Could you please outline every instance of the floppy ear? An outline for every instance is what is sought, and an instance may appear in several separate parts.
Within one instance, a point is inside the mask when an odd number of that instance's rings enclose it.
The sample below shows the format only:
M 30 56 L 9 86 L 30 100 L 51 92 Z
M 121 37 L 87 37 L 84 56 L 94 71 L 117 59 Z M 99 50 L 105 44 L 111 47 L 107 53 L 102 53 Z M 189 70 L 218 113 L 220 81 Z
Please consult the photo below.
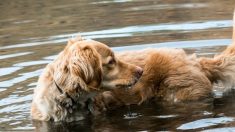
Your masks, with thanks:
M 96 67 L 95 66 L 94 72 L 94 76 L 92 80 L 88 83 L 88 87 L 90 87 L 90 88 L 98 90 L 100 86 L 103 79 L 102 78 L 102 72 L 103 74 L 102 70 L 102 66 L 101 65 Z
M 80 89 L 84 89 L 82 90 L 88 91 L 92 89 L 98 89 L 102 80 L 102 65 L 101 61 L 100 56 L 97 52 L 92 46 L 86 45 L 82 45 L 82 43 L 76 43 L 68 47 L 67 47 L 60 53 L 58 57 L 54 63 L 55 70 L 54 75 L 54 79 L 58 84 L 58 85 L 62 87 L 64 91 L 75 95 L 79 90 Z
M 88 45 L 80 45 L 78 44 L 74 50 L 72 52 L 70 60 L 69 67 L 71 74 L 75 77 L 81 77 L 88 86 L 88 87 L 98 89 L 102 80 L 102 65 L 101 61 L 100 56 L 97 52 L 92 46 Z

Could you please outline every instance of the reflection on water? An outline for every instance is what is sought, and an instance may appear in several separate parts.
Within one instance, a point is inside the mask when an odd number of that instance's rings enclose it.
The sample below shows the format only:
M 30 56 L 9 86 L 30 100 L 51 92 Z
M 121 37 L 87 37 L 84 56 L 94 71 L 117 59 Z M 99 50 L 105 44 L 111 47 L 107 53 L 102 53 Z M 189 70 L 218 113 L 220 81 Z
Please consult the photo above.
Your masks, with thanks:
M 222 0 L 192 0 L 188 1 L 158 0 L 103 0 L 99 1 L 91 0 L 76 0 L 68 1 L 64 0 L 58 1 L 53 0 L 49 1 L 44 0 L 40 1 L 22 0 L 15 1 L 1 1 L 0 4 L 1 11 L 0 16 L 0 122 L 0 130 L 17 131 L 24 131 L 36 129 L 38 131 L 130 131 L 144 131 L 159 130 L 172 131 L 179 130 L 234 131 L 235 119 L 235 92 L 233 91 L 226 93 L 218 89 L 214 89 L 215 95 L 215 101 L 211 103 L 198 102 L 200 103 L 181 104 L 173 105 L 160 102 L 152 104 L 148 103 L 141 106 L 131 106 L 131 109 L 125 107 L 120 109 L 108 112 L 98 117 L 88 116 L 85 120 L 71 123 L 52 123 L 31 121 L 29 114 L 30 105 L 32 98 L 32 94 L 38 77 L 47 63 L 51 62 L 62 49 L 65 45 L 67 40 L 79 34 L 89 39 L 94 39 L 106 43 L 116 51 L 143 49 L 148 47 L 157 48 L 161 47 L 180 48 L 184 48 L 187 53 L 195 53 L 201 56 L 206 56 L 210 57 L 220 52 L 230 43 L 232 20 L 232 15 L 235 2 L 232 0 L 220 1 Z
M 210 118 L 202 119 L 191 122 L 184 124 L 183 124 L 179 127 L 176 129 L 183 130 L 187 130 L 201 128 L 212 126 L 220 124 L 226 124 L 226 123 L 234 121 L 234 118 L 230 117 L 221 117 L 217 118 Z

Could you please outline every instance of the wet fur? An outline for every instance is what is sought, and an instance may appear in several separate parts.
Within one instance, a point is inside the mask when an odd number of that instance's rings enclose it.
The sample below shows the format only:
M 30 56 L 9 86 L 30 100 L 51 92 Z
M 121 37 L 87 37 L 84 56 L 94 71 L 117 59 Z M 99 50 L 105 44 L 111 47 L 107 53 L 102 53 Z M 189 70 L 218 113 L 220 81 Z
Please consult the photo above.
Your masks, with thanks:
M 118 53 L 117 56 L 124 61 L 131 63 L 138 66 L 142 67 L 144 71 L 143 74 L 139 80 L 130 90 L 122 89 L 116 89 L 112 91 L 105 92 L 96 97 L 96 101 L 102 98 L 103 102 L 102 106 L 97 105 L 93 106 L 99 110 L 103 110 L 115 108 L 119 106 L 133 104 L 140 104 L 145 101 L 151 98 L 154 98 L 160 101 L 162 100 L 170 102 L 177 102 L 194 101 L 205 100 L 212 97 L 213 84 L 219 82 L 223 83 L 225 89 L 229 89 L 234 86 L 235 78 L 235 14 L 234 12 L 233 36 L 233 40 L 231 45 L 224 51 L 219 55 L 218 55 L 213 58 L 207 58 L 203 57 L 199 58 L 194 55 L 187 55 L 184 50 L 180 49 L 161 48 L 157 49 L 147 49 L 139 51 L 129 51 Z M 105 106 L 105 109 L 101 108 Z
M 118 85 L 133 85 L 137 81 L 140 76 L 142 69 L 138 67 L 131 64 L 125 63 L 115 57 L 115 56 L 111 49 L 107 46 L 99 42 L 90 40 L 84 40 L 79 37 L 74 40 L 70 40 L 65 48 L 52 63 L 48 64 L 39 78 L 37 86 L 34 91 L 33 101 L 31 108 L 31 115 L 33 119 L 38 120 L 46 121 L 50 120 L 59 121 L 70 121 L 79 120 L 82 118 L 80 106 L 84 107 L 86 100 L 95 92 L 105 87 L 114 88 Z M 60 87 L 63 93 L 57 88 Z

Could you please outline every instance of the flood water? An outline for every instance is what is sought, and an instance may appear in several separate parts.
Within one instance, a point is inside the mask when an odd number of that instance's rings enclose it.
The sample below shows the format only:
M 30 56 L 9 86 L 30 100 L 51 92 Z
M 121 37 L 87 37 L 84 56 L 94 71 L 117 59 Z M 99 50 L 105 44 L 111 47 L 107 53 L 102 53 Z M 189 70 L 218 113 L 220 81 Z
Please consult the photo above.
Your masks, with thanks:
M 68 39 L 79 34 L 86 38 L 98 40 L 112 47 L 117 52 L 124 50 L 142 49 L 149 47 L 159 48 L 160 47 L 183 48 L 189 53 L 195 53 L 200 56 L 206 56 L 210 57 L 220 52 L 231 42 L 232 28 L 232 19 L 235 0 L 96 0 L 59 0 L 43 0 L 39 1 L 27 0 L 6 0 L 0 2 L 0 7 L 1 11 L 0 16 L 0 131 L 33 131 L 35 130 L 44 132 L 49 131 L 62 131 L 60 132 L 72 131 L 176 131 L 190 130 L 197 131 L 235 131 L 235 91 L 233 90 L 226 93 L 218 89 L 214 90 L 215 95 L 215 99 L 213 103 L 206 104 L 201 102 L 184 104 L 165 104 L 160 102 L 155 104 L 146 104 L 139 106 L 132 106 L 130 108 L 122 108 L 105 113 L 98 117 L 89 116 L 85 119 L 81 121 L 69 123 L 58 123 L 34 122 L 30 119 L 29 112 L 32 99 L 32 95 L 37 79 L 45 65 L 52 61 L 55 57 L 64 47 Z M 132 115 L 131 118 L 128 113 Z

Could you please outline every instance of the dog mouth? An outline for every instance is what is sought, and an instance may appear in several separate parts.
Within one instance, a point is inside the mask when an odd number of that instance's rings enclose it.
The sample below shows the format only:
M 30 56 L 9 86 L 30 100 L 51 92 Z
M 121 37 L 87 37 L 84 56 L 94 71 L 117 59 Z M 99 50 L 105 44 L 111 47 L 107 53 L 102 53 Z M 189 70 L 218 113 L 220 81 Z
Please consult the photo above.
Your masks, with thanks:
M 139 79 L 134 79 L 128 83 L 124 84 L 118 84 L 117 83 L 116 88 L 125 88 L 129 89 L 133 87 L 132 86 L 136 84 L 138 80 Z
M 115 86 L 117 87 L 115 88 L 126 88 L 130 89 L 134 84 L 119 84 Z

